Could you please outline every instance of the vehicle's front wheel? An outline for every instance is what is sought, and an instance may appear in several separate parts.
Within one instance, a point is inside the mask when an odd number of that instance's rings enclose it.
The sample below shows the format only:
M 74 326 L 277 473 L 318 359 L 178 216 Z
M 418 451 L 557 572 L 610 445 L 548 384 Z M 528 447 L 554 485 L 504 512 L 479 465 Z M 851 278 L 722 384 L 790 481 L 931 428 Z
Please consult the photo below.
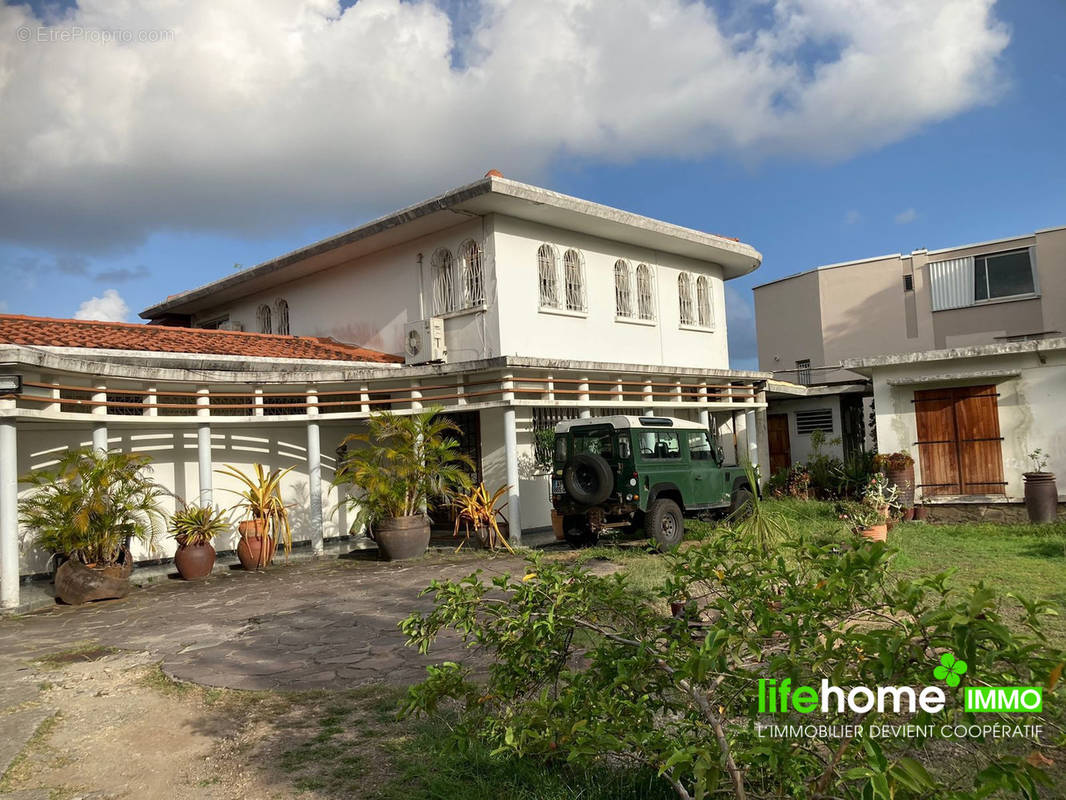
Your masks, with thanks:
M 684 530 L 684 522 L 681 510 L 673 500 L 667 499 L 660 499 L 654 501 L 649 507 L 645 517 L 645 532 L 656 541 L 660 551 L 671 551 L 676 549 L 682 541 Z

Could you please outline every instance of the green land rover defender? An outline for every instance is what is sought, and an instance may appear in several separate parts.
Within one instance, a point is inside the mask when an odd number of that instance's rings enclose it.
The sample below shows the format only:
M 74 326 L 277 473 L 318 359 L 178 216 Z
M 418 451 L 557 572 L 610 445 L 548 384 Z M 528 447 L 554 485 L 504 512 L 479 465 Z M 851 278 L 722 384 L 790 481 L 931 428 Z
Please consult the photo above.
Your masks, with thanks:
M 565 539 L 574 547 L 595 544 L 604 531 L 621 528 L 634 530 L 641 527 L 664 551 L 676 548 L 682 540 L 684 516 L 718 511 L 734 513 L 750 500 L 753 490 L 743 468 L 724 466 L 723 452 L 708 429 L 692 421 L 658 416 L 611 416 L 564 421 L 556 425 L 551 490 L 553 508 L 562 517 Z

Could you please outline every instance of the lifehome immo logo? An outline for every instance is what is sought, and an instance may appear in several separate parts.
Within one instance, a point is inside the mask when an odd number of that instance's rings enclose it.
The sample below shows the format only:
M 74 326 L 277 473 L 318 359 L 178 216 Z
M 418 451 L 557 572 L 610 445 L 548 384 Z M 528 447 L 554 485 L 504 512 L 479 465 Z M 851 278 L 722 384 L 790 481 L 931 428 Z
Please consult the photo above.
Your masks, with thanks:
M 857 686 L 846 688 L 834 685 L 824 678 L 819 686 L 793 686 L 791 680 L 759 679 L 758 684 L 758 710 L 760 714 L 817 713 L 823 714 L 910 713 L 927 712 L 935 715 L 948 705 L 948 695 L 941 686 Z M 1037 713 L 1043 710 L 1042 688 L 1037 686 L 971 686 L 962 687 L 963 710 L 969 713 Z M 1038 736 L 1042 726 L 943 726 L 942 735 Z M 944 653 L 933 670 L 933 678 L 953 689 L 959 687 L 968 669 L 968 664 L 951 653 Z M 894 734 L 910 735 L 929 734 L 933 726 L 880 726 Z M 760 732 L 781 730 L 797 733 L 810 726 L 760 726 Z

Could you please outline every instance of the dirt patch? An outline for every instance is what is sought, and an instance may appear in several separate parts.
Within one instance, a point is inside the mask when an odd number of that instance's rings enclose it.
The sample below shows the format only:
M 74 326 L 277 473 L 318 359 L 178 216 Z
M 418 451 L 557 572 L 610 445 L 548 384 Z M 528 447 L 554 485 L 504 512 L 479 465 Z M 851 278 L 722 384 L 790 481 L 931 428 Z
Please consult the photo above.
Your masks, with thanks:
M 2 779 L 0 793 L 34 790 L 53 800 L 177 797 L 192 800 L 236 800 L 246 798 L 327 798 L 363 796 L 388 783 L 395 774 L 393 740 L 406 738 L 406 725 L 396 720 L 398 688 L 373 685 L 350 691 L 254 692 L 206 688 L 169 679 L 148 653 L 109 652 L 92 659 L 42 659 L 40 705 L 55 709 Z

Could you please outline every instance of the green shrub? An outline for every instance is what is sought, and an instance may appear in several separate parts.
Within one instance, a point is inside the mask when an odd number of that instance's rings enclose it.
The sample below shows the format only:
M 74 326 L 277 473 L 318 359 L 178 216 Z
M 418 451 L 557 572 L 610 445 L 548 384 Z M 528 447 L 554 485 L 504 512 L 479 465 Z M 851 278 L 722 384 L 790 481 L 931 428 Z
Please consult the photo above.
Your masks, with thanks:
M 157 526 L 164 519 L 158 504 L 166 491 L 152 479 L 148 456 L 115 452 L 103 453 L 87 448 L 66 452 L 55 467 L 33 471 L 19 480 L 36 487 L 36 491 L 19 501 L 20 521 L 33 532 L 35 545 L 51 553 L 88 564 L 116 564 L 129 541 L 135 539 L 149 546 L 153 542 Z
M 760 715 L 757 702 L 759 680 L 791 681 L 792 686 L 820 686 L 823 677 L 838 686 L 931 686 L 942 654 L 950 653 L 970 666 L 961 684 L 1045 685 L 1045 717 L 1023 721 L 1048 723 L 1061 710 L 1054 690 L 1063 655 L 1044 644 L 1040 622 L 1049 605 L 998 594 L 981 583 L 964 592 L 949 589 L 947 573 L 913 581 L 890 582 L 886 570 L 893 551 L 878 542 L 845 547 L 797 536 L 768 552 L 756 541 L 722 528 L 717 536 L 666 558 L 670 569 L 654 604 L 637 597 L 619 574 L 599 577 L 532 556 L 524 576 L 433 582 L 434 609 L 414 614 L 401 625 L 411 644 L 426 652 L 438 634 L 450 628 L 489 656 L 486 676 L 454 661 L 431 667 L 426 681 L 410 690 L 405 712 L 434 713 L 445 701 L 462 709 L 456 740 L 482 744 L 501 757 L 524 757 L 581 766 L 630 764 L 654 766 L 680 798 L 948 798 L 974 800 L 996 791 L 1032 798 L 1046 775 L 1020 752 L 994 740 L 951 741 L 923 734 L 911 739 L 876 738 L 869 726 L 902 721 L 897 713 L 872 711 L 858 718 L 849 713 Z M 839 738 L 829 732 L 799 739 L 761 735 L 761 723 L 803 723 L 830 726 L 863 723 L 863 730 Z M 961 713 L 960 688 L 948 688 L 946 708 L 901 719 L 905 722 L 939 725 L 974 721 Z M 1024 632 L 1015 634 L 1003 623 L 1003 613 L 1021 613 Z M 678 617 L 664 615 L 665 600 L 688 600 Z

